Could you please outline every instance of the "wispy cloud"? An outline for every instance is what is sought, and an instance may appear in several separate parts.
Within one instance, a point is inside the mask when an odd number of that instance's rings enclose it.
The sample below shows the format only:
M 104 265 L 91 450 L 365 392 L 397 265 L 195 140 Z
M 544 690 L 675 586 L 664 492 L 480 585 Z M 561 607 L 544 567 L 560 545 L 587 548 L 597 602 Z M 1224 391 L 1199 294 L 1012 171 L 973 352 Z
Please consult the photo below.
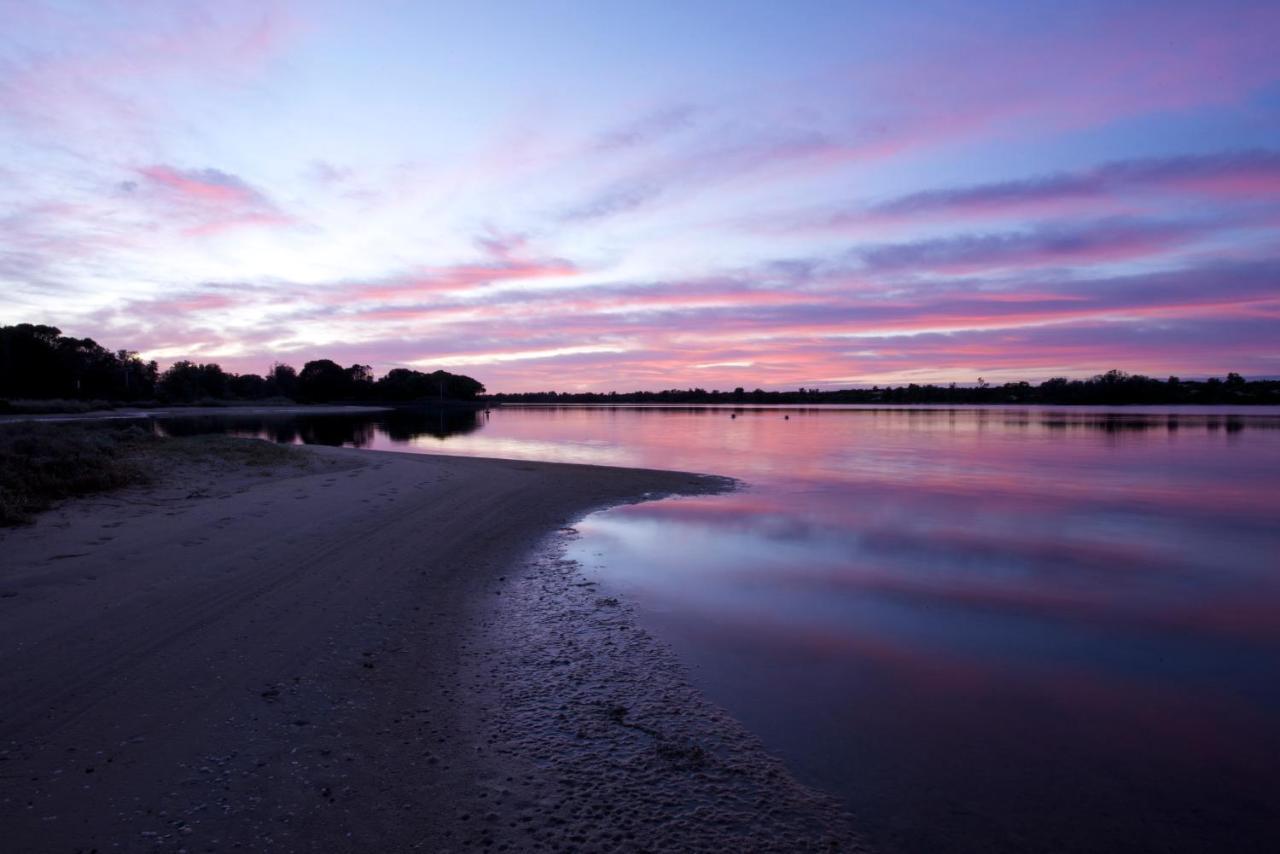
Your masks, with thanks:
M 1106 164 L 1091 170 L 1026 179 L 915 193 L 878 204 L 868 210 L 871 215 L 903 216 L 966 213 L 1036 213 L 1046 205 L 1139 192 L 1171 192 L 1213 196 L 1280 199 L 1280 152 L 1265 150 L 1119 161 Z
M 676 104 L 654 111 L 631 122 L 600 134 L 588 148 L 594 152 L 614 153 L 646 146 L 688 129 L 693 125 L 701 112 L 697 107 L 687 104 Z
M 1262 149 L 1115 161 L 1091 169 L 965 186 L 922 190 L 876 203 L 830 213 L 816 213 L 790 223 L 790 227 L 843 229 L 875 223 L 922 221 L 961 218 L 975 220 L 996 218 L 1103 213 L 1109 211 L 1167 205 L 1170 199 L 1200 199 L 1243 203 L 1280 202 L 1280 152 Z M 785 221 L 775 226 L 786 229 Z
M 185 170 L 166 165 L 153 165 L 136 170 L 148 191 L 141 194 L 146 201 L 158 204 L 160 215 L 180 222 L 183 233 L 192 236 L 210 235 L 236 228 L 255 226 L 278 226 L 295 224 L 297 220 L 282 211 L 262 193 L 237 176 L 212 168 Z M 139 189 L 137 183 L 127 182 L 121 186 L 125 193 L 132 195 Z
M 172 4 L 144 0 L 136 3 L 111 2 L 89 14 L 55 5 L 19 2 L 5 3 L 3 13 L 9 33 L 24 35 L 24 48 L 0 53 L 0 121 L 20 125 L 31 131 L 135 131 L 156 119 L 153 90 L 177 79 L 216 81 L 233 84 L 258 71 L 298 27 L 285 3 L 207 2 Z
M 1040 267 L 1093 265 L 1140 258 L 1151 258 L 1167 251 L 1184 248 L 1192 241 L 1222 228 L 1219 222 L 1155 221 L 1111 218 L 1102 220 L 1043 225 L 1013 232 L 959 236 L 873 246 L 855 252 L 868 270 L 878 271 L 961 274 L 988 273 L 1013 269 L 1023 270 Z

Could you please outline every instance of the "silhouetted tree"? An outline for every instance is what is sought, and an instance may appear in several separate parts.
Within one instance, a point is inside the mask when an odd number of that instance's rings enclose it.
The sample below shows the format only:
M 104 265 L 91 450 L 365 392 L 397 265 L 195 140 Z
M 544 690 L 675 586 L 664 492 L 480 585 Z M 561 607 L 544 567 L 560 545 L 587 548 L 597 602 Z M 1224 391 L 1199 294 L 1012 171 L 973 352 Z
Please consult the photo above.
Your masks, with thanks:
M 351 398 L 366 399 L 371 396 L 374 386 L 373 373 L 370 366 L 355 364 L 346 369 L 348 387 L 346 396 Z
M 431 393 L 430 382 L 425 373 L 403 368 L 397 368 L 391 370 L 376 383 L 378 398 L 388 401 L 410 401 L 428 397 Z
M 227 379 L 227 388 L 231 396 L 235 398 L 247 400 L 261 399 L 269 396 L 268 387 L 268 382 L 264 377 L 254 374 L 241 374 L 239 375 L 229 375 Z
M 228 376 L 218 364 L 199 364 L 184 360 L 175 363 L 159 376 L 158 391 L 161 398 L 169 402 L 191 402 L 203 399 L 220 399 L 227 397 L 230 385 Z
M 398 368 L 392 370 L 376 383 L 376 394 L 379 399 L 396 402 L 439 399 L 458 400 L 474 400 L 486 390 L 482 384 L 470 377 L 438 370 L 429 374 L 409 369 Z
M 267 379 L 268 383 L 268 395 L 295 398 L 298 393 L 298 378 L 297 371 L 289 365 L 278 363 L 274 363 L 270 368 Z
M 153 396 L 157 370 L 154 362 L 143 363 L 134 352 L 125 350 L 111 352 L 91 339 L 65 338 L 55 326 L 21 324 L 0 328 L 0 398 L 70 398 L 130 400 Z
M 442 370 L 437 370 L 428 375 L 432 389 L 445 399 L 462 400 L 474 400 L 485 391 L 485 387 L 478 381 L 468 376 L 452 374 Z
M 310 401 L 331 401 L 348 397 L 351 389 L 351 376 L 341 366 L 329 359 L 321 359 L 307 362 L 298 376 L 298 391 L 301 398 Z

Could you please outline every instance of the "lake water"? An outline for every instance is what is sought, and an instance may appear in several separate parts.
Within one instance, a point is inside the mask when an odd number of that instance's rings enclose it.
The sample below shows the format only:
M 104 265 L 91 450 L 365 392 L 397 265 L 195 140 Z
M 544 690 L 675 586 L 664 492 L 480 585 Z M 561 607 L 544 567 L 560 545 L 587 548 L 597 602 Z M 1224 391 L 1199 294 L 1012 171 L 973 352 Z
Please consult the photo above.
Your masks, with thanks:
M 677 648 L 701 689 L 750 727 L 804 779 L 845 799 L 874 845 L 887 852 L 1280 851 L 1280 414 L 1277 410 L 924 408 L 511 407 L 475 414 L 165 422 L 171 432 L 222 429 L 274 438 L 397 450 L 691 470 L 737 477 L 745 486 L 733 494 L 665 500 L 607 510 L 585 519 L 571 553 L 593 574 L 637 604 L 642 623 Z

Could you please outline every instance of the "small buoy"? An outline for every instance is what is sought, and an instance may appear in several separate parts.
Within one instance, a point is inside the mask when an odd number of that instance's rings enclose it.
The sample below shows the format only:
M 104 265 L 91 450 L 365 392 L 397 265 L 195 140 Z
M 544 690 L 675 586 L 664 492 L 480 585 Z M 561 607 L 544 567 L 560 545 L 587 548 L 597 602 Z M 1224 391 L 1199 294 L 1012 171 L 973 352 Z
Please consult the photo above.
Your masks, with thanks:
M 784 418 L 784 420 L 789 420 L 789 415 L 785 415 Z
M 731 416 L 730 414 L 731 419 L 736 419 L 736 413 L 731 413 Z

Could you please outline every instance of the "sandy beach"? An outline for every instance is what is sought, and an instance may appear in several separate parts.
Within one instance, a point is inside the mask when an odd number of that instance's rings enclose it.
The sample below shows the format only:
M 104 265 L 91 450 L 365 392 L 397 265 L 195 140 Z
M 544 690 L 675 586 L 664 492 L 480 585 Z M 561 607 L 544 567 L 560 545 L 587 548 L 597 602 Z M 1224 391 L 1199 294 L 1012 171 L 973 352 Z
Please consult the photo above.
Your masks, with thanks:
M 562 553 L 574 521 L 593 509 L 661 494 L 723 491 L 724 479 L 667 472 L 307 447 L 293 463 L 262 471 L 207 460 L 173 467 L 153 485 L 64 503 L 27 526 L 0 530 L 0 813 L 8 851 L 249 850 L 302 851 L 625 850 L 856 850 L 848 818 L 833 801 L 796 783 L 750 734 L 691 690 L 672 654 L 633 623 L 627 603 L 598 596 Z

